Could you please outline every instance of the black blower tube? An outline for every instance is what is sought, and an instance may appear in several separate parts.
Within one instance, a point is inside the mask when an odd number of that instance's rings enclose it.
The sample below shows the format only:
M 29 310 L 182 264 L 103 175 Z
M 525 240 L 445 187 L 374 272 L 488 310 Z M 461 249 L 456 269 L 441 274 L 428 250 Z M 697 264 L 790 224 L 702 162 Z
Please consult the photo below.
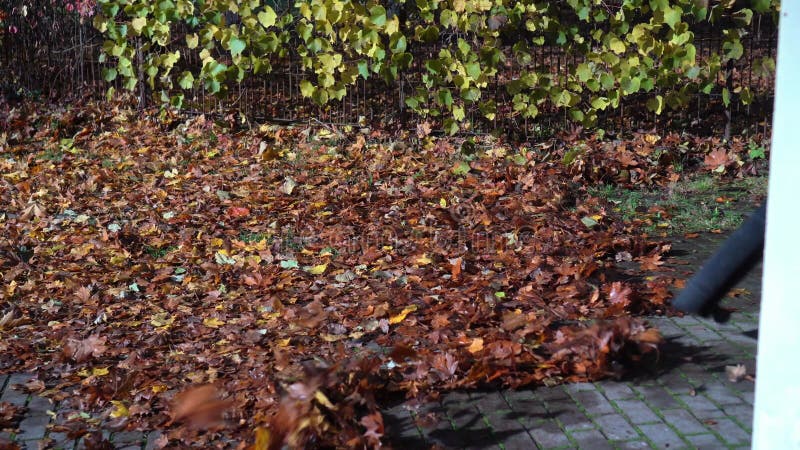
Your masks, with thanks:
M 673 300 L 672 305 L 680 311 L 714 317 L 718 321 L 726 321 L 728 314 L 717 307 L 722 298 L 741 278 L 745 276 L 762 257 L 765 239 L 766 201 L 731 236 L 727 238 L 716 252 L 688 282 L 678 296 Z

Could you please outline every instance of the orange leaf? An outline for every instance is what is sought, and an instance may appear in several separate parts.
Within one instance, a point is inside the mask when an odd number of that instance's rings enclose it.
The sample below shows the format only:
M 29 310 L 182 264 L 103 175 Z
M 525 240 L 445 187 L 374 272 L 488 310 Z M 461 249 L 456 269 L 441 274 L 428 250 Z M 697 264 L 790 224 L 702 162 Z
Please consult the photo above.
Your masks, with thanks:
M 199 386 L 194 386 L 176 395 L 173 401 L 172 416 L 172 422 L 182 421 L 192 428 L 200 429 L 204 429 L 216 427 L 222 424 L 224 412 L 233 404 L 228 400 L 221 400 L 217 388 L 212 385 L 201 385 Z
M 250 212 L 249 208 L 233 206 L 233 207 L 228 208 L 227 212 L 227 216 L 231 218 L 241 218 L 249 216 Z

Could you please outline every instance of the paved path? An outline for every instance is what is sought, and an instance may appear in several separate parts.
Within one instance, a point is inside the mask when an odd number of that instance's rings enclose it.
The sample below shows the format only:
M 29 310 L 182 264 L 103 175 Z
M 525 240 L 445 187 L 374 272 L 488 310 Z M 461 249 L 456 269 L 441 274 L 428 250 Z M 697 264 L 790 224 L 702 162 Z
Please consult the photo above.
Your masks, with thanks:
M 384 411 L 390 444 L 397 449 L 442 447 L 447 448 L 515 449 L 560 448 L 602 449 L 607 448 L 655 448 L 659 449 L 702 448 L 712 449 L 750 447 L 754 385 L 752 380 L 728 381 L 725 366 L 744 364 L 749 375 L 754 375 L 760 286 L 760 267 L 739 285 L 748 292 L 728 303 L 741 309 L 724 325 L 698 318 L 651 318 L 651 322 L 660 328 L 668 341 L 657 364 L 650 371 L 624 381 L 608 381 L 512 391 L 455 392 L 444 395 L 440 402 L 415 409 L 402 403 Z M 66 435 L 51 431 L 52 421 L 64 419 L 48 400 L 16 391 L 12 385 L 27 382 L 25 374 L 0 375 L 0 401 L 27 406 L 25 416 L 15 433 L 0 430 L 0 449 L 9 448 L 85 448 L 85 443 L 68 439 Z M 160 433 L 105 433 L 116 449 L 152 449 Z M 677 250 L 693 265 L 705 258 L 717 244 L 715 239 L 689 241 Z
M 444 396 L 439 404 L 426 405 L 416 410 L 400 404 L 385 413 L 387 425 L 393 430 L 392 443 L 395 448 L 427 448 L 436 445 L 446 448 L 544 449 L 557 448 L 603 449 L 608 448 L 702 449 L 749 448 L 751 439 L 754 393 L 753 378 L 731 383 L 726 373 L 726 366 L 744 365 L 749 375 L 754 376 L 757 337 L 761 266 L 759 266 L 737 286 L 738 297 L 725 300 L 724 305 L 738 309 L 726 324 L 690 317 L 677 318 L 655 317 L 648 319 L 660 329 L 667 340 L 658 364 L 651 371 L 623 381 L 607 381 L 514 391 L 456 392 Z M 707 236 L 694 240 L 673 244 L 675 268 L 681 273 L 694 269 L 711 254 L 720 242 L 720 237 Z

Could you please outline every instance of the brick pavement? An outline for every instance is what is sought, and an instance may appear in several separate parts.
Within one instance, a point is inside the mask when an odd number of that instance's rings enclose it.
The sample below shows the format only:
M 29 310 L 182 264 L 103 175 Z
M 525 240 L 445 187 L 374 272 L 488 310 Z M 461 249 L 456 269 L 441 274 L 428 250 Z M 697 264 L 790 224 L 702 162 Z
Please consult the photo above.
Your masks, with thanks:
M 649 320 L 661 330 L 668 342 L 656 366 L 650 371 L 622 381 L 606 381 L 511 391 L 453 392 L 443 396 L 440 402 L 414 407 L 404 403 L 384 410 L 388 440 L 396 449 L 441 447 L 475 449 L 528 449 L 543 448 L 617 449 L 739 448 L 750 447 L 755 383 L 747 380 L 732 382 L 727 379 L 724 367 L 744 363 L 748 374 L 754 375 L 760 286 L 759 268 L 739 285 L 748 292 L 728 302 L 739 309 L 728 324 L 719 324 L 693 317 L 674 318 L 654 317 Z M 25 374 L 0 375 L 0 401 L 28 407 L 24 418 L 14 432 L 0 430 L 0 444 L 13 442 L 23 449 L 52 448 L 86 448 L 83 443 L 51 430 L 53 424 L 65 418 L 56 406 L 42 398 L 21 393 L 12 387 L 29 380 Z M 153 449 L 160 433 L 118 432 L 104 433 L 117 449 Z M 686 248 L 699 254 L 688 258 L 699 262 L 716 244 L 714 240 L 704 243 L 691 243 Z

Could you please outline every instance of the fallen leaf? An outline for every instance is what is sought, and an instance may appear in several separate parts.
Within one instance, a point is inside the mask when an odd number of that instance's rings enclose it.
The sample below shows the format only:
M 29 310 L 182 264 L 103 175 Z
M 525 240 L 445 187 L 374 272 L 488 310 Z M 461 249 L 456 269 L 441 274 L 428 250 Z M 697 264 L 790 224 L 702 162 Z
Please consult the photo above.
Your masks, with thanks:
M 729 161 L 729 157 L 725 149 L 720 147 L 708 153 L 704 159 L 704 164 L 710 169 L 718 170 L 721 166 L 723 168 Z
M 747 375 L 746 365 L 738 364 L 734 366 L 725 366 L 726 375 L 729 381 L 736 383 L 740 381 Z
M 249 216 L 250 212 L 249 208 L 233 206 L 227 209 L 227 216 L 231 218 L 241 218 Z
M 226 322 L 215 317 L 210 317 L 208 318 L 204 318 L 203 323 L 206 326 L 210 328 L 217 328 L 225 324 Z
M 290 177 L 286 177 L 283 183 L 279 189 L 282 193 L 289 195 L 291 195 L 297 185 L 297 184 L 294 179 Z
M 219 390 L 213 385 L 201 385 L 191 387 L 176 395 L 172 402 L 171 414 L 172 418 L 171 422 L 183 422 L 192 429 L 212 429 L 222 425 L 224 413 L 234 404 L 229 400 L 221 400 Z
M 100 356 L 105 352 L 107 348 L 105 344 L 107 342 L 107 338 L 96 335 L 92 335 L 87 338 L 82 340 L 68 339 L 63 348 L 63 354 L 67 357 L 79 363 L 85 362 L 91 358 Z
M 418 309 L 417 305 L 409 305 L 404 308 L 401 312 L 389 318 L 389 324 L 396 324 L 401 322 L 405 319 L 408 314 L 417 310 Z
M 382 416 L 380 412 L 377 411 L 369 415 L 363 416 L 360 422 L 366 429 L 364 435 L 369 441 L 378 446 L 380 446 L 380 440 L 384 433 L 384 425 Z
M 472 341 L 468 349 L 469 352 L 474 354 L 479 352 L 483 350 L 484 342 L 483 338 L 477 337 L 472 339 Z
M 110 413 L 110 417 L 115 418 L 119 418 L 128 417 L 130 414 L 128 407 L 121 401 L 112 400 L 113 409 Z
M 631 298 L 630 298 L 633 293 L 632 289 L 624 283 L 617 281 L 612 284 L 611 290 L 609 295 L 609 299 L 612 304 L 620 304 L 626 306 L 631 303 Z

